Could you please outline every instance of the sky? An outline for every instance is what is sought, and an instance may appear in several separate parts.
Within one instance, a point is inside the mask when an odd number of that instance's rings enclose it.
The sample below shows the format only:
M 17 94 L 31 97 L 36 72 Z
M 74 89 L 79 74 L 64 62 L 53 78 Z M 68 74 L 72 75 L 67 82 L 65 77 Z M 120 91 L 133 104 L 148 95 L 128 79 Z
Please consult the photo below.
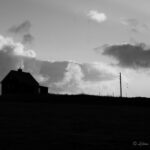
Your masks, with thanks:
M 119 96 L 119 73 L 122 72 L 123 96 L 128 96 L 132 97 L 139 96 L 150 97 L 150 46 L 149 42 L 150 36 L 150 8 L 149 10 L 150 0 L 65 0 L 0 0 L 0 81 L 11 69 L 16 69 L 21 66 L 26 72 L 30 72 L 38 81 L 41 84 L 49 87 L 49 93 L 70 94 L 76 94 L 83 93 L 95 95 L 110 95 Z

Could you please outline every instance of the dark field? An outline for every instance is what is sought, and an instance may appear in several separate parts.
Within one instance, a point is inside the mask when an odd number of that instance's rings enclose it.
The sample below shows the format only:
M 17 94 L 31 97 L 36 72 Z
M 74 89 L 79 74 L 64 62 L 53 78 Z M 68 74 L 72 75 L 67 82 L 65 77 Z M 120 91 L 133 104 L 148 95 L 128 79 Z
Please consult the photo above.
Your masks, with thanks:
M 54 95 L 50 96 L 44 96 L 36 97 L 26 96 L 22 97 L 17 96 L 1 97 L 0 108 L 0 150 L 7 149 L 11 150 L 40 149 L 44 150 L 49 149 L 76 150 L 119 150 L 142 149 L 150 149 L 150 104 L 149 99 L 140 98 L 130 99 L 123 99 L 107 97 L 96 97 L 80 95 L 81 96 L 57 96 Z

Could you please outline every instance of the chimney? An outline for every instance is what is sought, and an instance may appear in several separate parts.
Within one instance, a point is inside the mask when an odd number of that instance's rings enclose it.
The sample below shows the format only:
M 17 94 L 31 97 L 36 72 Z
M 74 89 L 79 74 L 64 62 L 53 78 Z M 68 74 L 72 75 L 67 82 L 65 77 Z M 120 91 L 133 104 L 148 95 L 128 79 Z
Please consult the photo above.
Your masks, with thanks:
M 21 68 L 19 68 L 18 71 L 20 73 L 22 73 L 23 72 Z

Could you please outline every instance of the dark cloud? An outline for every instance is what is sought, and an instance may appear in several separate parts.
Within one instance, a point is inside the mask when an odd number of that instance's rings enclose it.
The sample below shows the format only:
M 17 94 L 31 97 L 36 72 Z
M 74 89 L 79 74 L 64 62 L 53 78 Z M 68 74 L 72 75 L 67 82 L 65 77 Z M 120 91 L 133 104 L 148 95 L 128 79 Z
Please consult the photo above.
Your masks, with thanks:
M 150 48 L 146 48 L 148 47 L 144 44 L 142 42 L 141 44 L 133 45 L 129 44 L 117 45 L 109 46 L 105 47 L 105 48 L 102 54 L 107 56 L 111 56 L 117 60 L 118 62 L 118 64 L 117 65 L 121 67 L 130 68 L 138 69 L 141 68 L 149 68 L 150 66 Z
M 21 36 L 22 40 L 22 43 L 25 44 L 30 44 L 28 45 L 32 44 L 33 40 L 34 42 L 34 37 L 31 33 L 30 30 L 32 26 L 31 22 L 28 20 L 27 20 L 22 23 L 21 24 L 12 26 L 9 30 L 8 28 L 8 32 L 12 34 Z
M 59 82 L 59 81 L 63 80 L 65 72 L 66 72 L 66 68 L 67 68 L 69 62 L 65 61 L 57 62 L 58 61 L 54 62 L 46 61 L 42 61 L 41 64 L 41 68 L 39 73 L 44 76 L 49 77 L 49 80 L 47 81 L 47 85 L 53 83 Z
M 25 34 L 29 32 L 30 32 L 31 24 L 32 23 L 28 20 L 27 20 L 22 23 L 21 24 L 12 26 L 8 31 L 11 33 L 18 34 Z
M 22 43 L 25 44 L 30 44 L 34 41 L 34 37 L 29 33 L 24 35 L 23 36 Z

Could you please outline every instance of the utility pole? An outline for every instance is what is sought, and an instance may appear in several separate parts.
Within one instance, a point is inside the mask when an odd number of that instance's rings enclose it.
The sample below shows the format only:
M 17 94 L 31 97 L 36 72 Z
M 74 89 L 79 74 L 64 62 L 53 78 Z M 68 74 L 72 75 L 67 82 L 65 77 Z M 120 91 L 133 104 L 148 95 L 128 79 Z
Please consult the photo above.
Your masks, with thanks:
M 120 74 L 120 97 L 122 97 L 122 80 L 121 71 Z

